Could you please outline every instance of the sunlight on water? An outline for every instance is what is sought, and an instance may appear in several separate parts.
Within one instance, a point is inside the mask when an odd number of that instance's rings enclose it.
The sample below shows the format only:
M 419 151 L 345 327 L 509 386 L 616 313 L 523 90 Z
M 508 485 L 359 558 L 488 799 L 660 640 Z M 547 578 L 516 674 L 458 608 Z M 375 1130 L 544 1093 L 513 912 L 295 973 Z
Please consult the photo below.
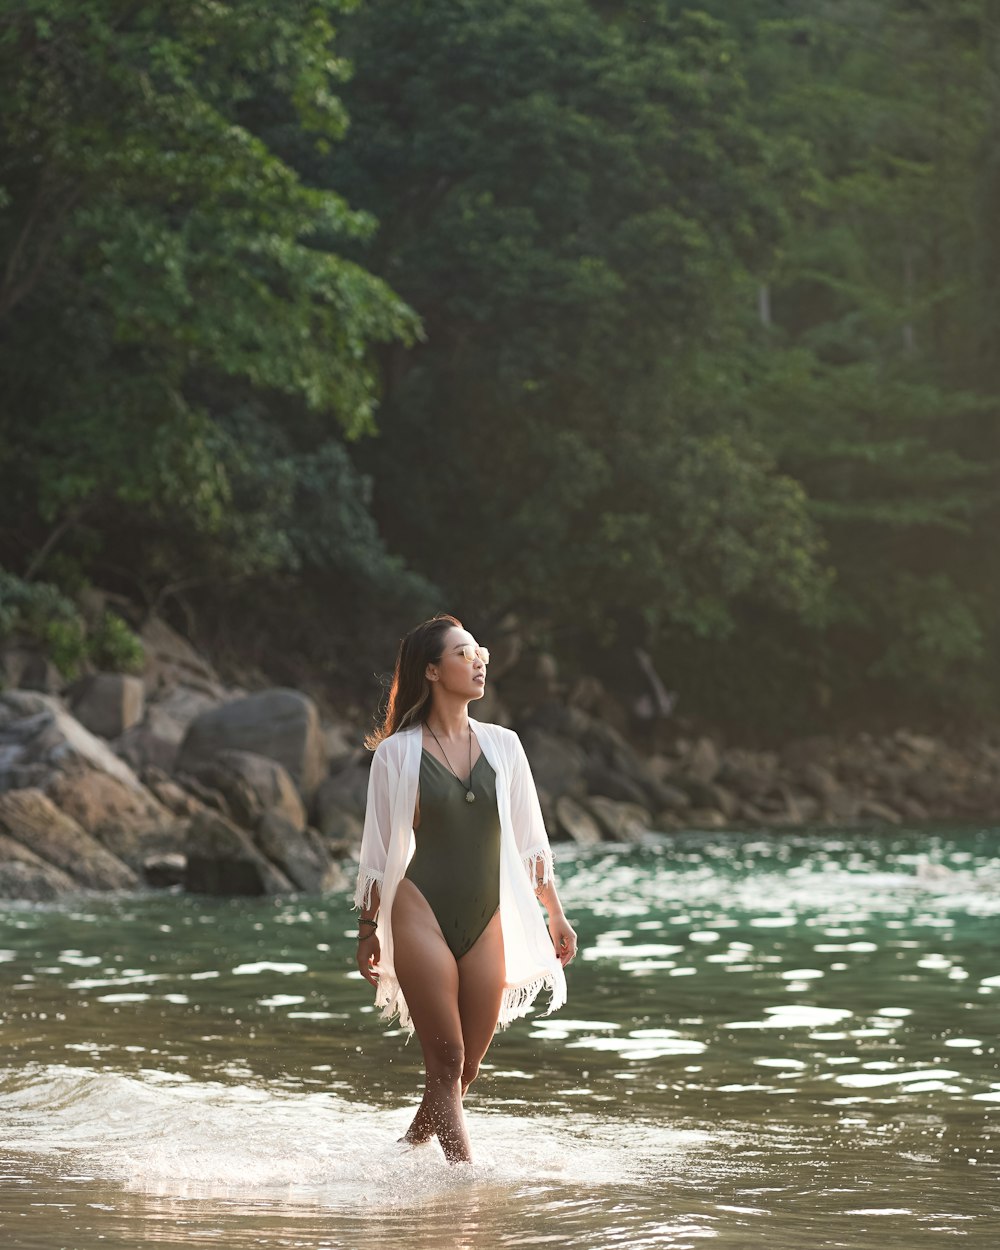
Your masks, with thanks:
M 610 1247 L 840 1247 L 908 1250 L 958 1236 L 965 1247 L 993 1247 L 999 1225 L 997 1123 L 1000 1116 L 1000 836 L 893 833 L 885 836 L 743 837 L 708 834 L 560 855 L 564 899 L 581 935 L 581 957 L 570 971 L 570 1001 L 560 1014 L 521 1021 L 496 1041 L 468 1103 L 477 1163 L 448 1169 L 435 1145 L 406 1151 L 397 1143 L 418 1098 L 419 1047 L 379 1023 L 353 963 L 348 900 L 212 901 L 165 895 L 0 908 L 0 985 L 2 1006 L 0 1220 L 3 1245 L 33 1250 L 194 1246 L 354 1247 L 389 1240 L 397 1247 L 564 1245 Z

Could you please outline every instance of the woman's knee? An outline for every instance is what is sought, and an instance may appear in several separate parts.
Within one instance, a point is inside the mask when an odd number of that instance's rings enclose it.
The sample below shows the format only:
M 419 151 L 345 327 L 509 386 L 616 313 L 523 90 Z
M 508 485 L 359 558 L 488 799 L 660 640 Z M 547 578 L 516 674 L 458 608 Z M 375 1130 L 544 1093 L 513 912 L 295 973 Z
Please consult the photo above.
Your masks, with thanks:
M 465 1060 L 464 1045 L 461 1040 L 435 1039 L 433 1043 L 424 1049 L 425 1063 L 428 1077 L 439 1081 L 456 1082 L 464 1080 Z
M 479 1074 L 479 1063 L 468 1058 L 463 1066 L 461 1079 L 463 1091 L 467 1090 L 470 1085 L 475 1081 Z

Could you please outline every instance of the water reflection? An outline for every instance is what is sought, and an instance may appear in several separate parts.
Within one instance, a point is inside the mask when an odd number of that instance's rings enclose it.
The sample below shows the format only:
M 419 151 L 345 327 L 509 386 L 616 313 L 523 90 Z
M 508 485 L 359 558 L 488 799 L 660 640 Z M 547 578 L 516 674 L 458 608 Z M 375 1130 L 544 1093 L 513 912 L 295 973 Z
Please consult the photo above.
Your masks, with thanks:
M 0 1111 L 7 1125 L 0 1217 L 25 1247 L 121 1245 L 353 1246 L 388 1236 L 400 1247 L 499 1244 L 682 1247 L 710 1239 L 725 1247 L 823 1245 L 913 1247 L 960 1235 L 969 1247 L 995 1242 L 1000 1013 L 1000 859 L 996 834 L 933 838 L 893 834 L 886 840 L 862 837 L 763 839 L 709 836 L 562 856 L 563 894 L 582 936 L 582 955 L 570 972 L 570 1003 L 561 1014 L 523 1021 L 497 1041 L 471 1103 L 478 1162 L 462 1176 L 443 1166 L 435 1147 L 400 1155 L 395 1144 L 418 1095 L 419 1054 L 377 1021 L 354 968 L 347 900 L 211 903 L 176 897 L 88 901 L 70 908 L 11 906 L 0 912 L 0 1008 L 8 1064 L 0 1074 Z

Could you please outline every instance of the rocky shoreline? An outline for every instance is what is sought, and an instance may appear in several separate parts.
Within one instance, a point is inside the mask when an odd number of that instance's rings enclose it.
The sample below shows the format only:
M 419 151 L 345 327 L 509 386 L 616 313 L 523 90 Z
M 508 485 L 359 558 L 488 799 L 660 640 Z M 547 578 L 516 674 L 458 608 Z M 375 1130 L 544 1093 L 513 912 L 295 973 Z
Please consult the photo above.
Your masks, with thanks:
M 0 655 L 5 689 L 0 695 L 0 897 L 45 901 L 77 892 L 173 887 L 199 893 L 232 895 L 315 894 L 346 888 L 362 830 L 369 758 L 360 745 L 364 727 L 323 716 L 308 694 L 288 689 L 247 690 L 225 686 L 210 664 L 163 622 L 153 618 L 141 632 L 146 659 L 142 676 L 94 672 L 65 688 L 45 658 L 9 647 Z M 625 711 L 591 678 L 562 689 L 551 657 L 511 658 L 475 715 L 516 728 L 531 762 L 550 835 L 582 845 L 640 840 L 652 831 L 875 827 L 922 824 L 995 824 L 1000 806 L 1000 743 L 984 740 L 956 745 L 903 729 L 891 735 L 805 738 L 773 751 L 724 746 L 710 737 L 678 734 L 661 724 L 654 750 L 637 751 Z

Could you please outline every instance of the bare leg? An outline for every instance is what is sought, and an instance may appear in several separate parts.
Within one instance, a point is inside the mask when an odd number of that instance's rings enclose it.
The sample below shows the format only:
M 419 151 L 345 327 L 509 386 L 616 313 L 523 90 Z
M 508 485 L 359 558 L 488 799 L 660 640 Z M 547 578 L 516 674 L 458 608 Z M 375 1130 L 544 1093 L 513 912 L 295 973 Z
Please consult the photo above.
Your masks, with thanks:
M 470 950 L 458 960 L 459 987 L 458 1004 L 463 1037 L 465 1058 L 462 1075 L 462 1097 L 478 1074 L 480 1064 L 494 1036 L 502 999 L 506 971 L 502 930 L 498 911 Z
M 426 1076 L 424 1099 L 405 1140 L 422 1141 L 428 1128 L 436 1135 L 449 1162 L 471 1161 L 471 1149 L 461 1104 L 461 1085 L 465 1059 L 461 1017 L 459 1013 L 459 970 L 432 911 L 419 889 L 404 877 L 399 886 L 392 907 L 395 969 L 423 1052 Z

